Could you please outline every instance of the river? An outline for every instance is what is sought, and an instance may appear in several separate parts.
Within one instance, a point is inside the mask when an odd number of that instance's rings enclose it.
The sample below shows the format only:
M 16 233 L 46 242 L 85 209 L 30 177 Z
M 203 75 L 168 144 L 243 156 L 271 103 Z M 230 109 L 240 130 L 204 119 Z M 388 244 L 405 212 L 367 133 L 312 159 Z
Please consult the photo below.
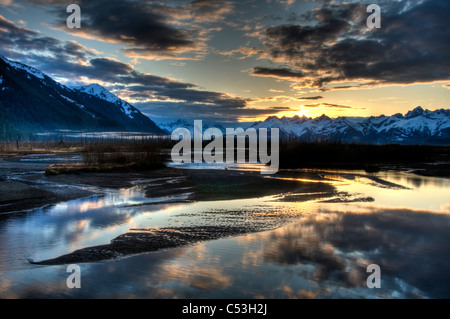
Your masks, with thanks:
M 144 190 L 145 185 L 171 182 L 163 179 L 135 179 L 131 187 L 115 188 L 74 185 L 92 192 L 88 196 L 18 213 L 0 215 L 0 298 L 446 298 L 450 295 L 450 179 L 423 177 L 406 172 L 390 171 L 368 174 L 362 171 L 326 170 L 295 170 L 289 172 L 289 179 L 315 183 L 315 179 L 307 176 L 320 176 L 337 189 L 336 196 L 323 198 L 319 192 L 308 194 L 280 194 L 253 198 L 194 202 L 182 202 L 188 194 L 171 197 L 172 202 L 163 196 L 148 198 Z M 81 289 L 69 289 L 66 284 L 68 265 L 46 266 L 31 265 L 26 259 L 40 260 L 52 258 L 86 247 L 105 244 L 131 229 L 226 224 L 231 213 L 247 223 L 269 220 L 280 215 L 288 216 L 268 230 L 195 243 L 190 245 L 97 262 L 81 263 Z M 39 184 L 48 183 L 42 171 L 46 164 L 61 160 L 55 156 L 24 156 L 13 162 L 2 162 L 0 170 L 3 179 Z M 367 288 L 366 281 L 368 275 L 366 269 L 369 264 L 378 264 L 381 270 L 381 288 Z M 237 167 L 233 169 L 258 169 L 254 167 Z M 51 185 L 64 188 L 68 185 Z M 307 196 L 300 201 L 297 196 Z

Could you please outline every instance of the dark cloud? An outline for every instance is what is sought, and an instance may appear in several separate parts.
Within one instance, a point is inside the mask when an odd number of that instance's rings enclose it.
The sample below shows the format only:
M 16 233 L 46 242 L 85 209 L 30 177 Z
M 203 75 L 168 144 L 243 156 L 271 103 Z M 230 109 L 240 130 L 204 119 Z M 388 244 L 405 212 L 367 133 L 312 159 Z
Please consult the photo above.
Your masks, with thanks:
M 231 107 L 227 105 L 216 104 L 213 108 L 210 104 L 181 102 L 158 102 L 150 101 L 152 102 L 135 103 L 135 106 L 155 120 L 161 122 L 176 118 L 192 119 L 201 119 L 205 121 L 209 121 L 234 122 L 238 119 L 252 118 L 260 116 L 267 116 L 274 113 L 291 110 L 287 107 L 272 107 L 261 109 L 246 107 Z
M 359 88 L 363 86 L 361 85 L 345 85 L 341 86 L 333 86 L 332 88 L 324 87 L 319 88 L 319 91 L 324 92 L 332 90 L 345 89 Z M 376 82 L 372 82 L 372 85 L 376 85 Z M 364 85 L 369 85 L 367 84 L 366 84 Z
M 47 57 L 52 58 L 57 58 L 64 60 L 73 61 L 79 59 L 87 59 L 95 55 L 95 51 L 87 48 L 73 41 L 62 41 L 51 37 L 45 36 L 38 32 L 17 26 L 11 21 L 0 15 L 0 54 L 13 58 L 20 58 L 26 62 L 33 61 L 33 56 L 37 57 L 40 56 L 39 60 L 45 60 Z M 44 58 L 42 55 L 45 53 Z
M 351 11 L 357 5 L 351 4 L 348 11 L 340 6 L 333 11 L 329 8 L 323 8 L 317 12 L 315 16 L 319 23 L 313 26 L 301 25 L 283 25 L 266 29 L 266 35 L 268 39 L 277 41 L 281 45 L 280 49 L 283 50 L 287 47 L 294 49 L 291 54 L 295 55 L 305 47 L 315 47 L 320 46 L 328 41 L 334 41 L 338 35 L 350 30 L 351 27 L 349 19 L 351 18 Z M 280 53 L 285 53 L 287 52 L 280 51 Z M 275 55 L 278 52 L 274 51 Z
M 369 30 L 365 22 L 369 15 L 366 11 L 367 4 L 357 3 L 325 4 L 303 16 L 304 25 L 284 25 L 267 28 L 262 39 L 273 61 L 289 65 L 304 72 L 305 78 L 299 85 L 318 87 L 334 82 L 355 81 L 362 83 L 369 82 L 379 84 L 405 84 L 446 80 L 450 79 L 450 32 L 448 16 L 450 9 L 450 2 L 446 0 L 425 0 L 420 2 L 404 1 L 398 2 L 380 1 L 382 28 Z
M 80 0 L 76 3 L 82 8 L 81 29 L 67 29 L 66 24 L 67 14 L 65 10 L 61 10 L 61 6 L 67 6 L 67 1 L 61 0 L 28 0 L 30 3 L 47 6 L 49 10 L 53 11 L 58 18 L 54 23 L 58 27 L 76 35 L 88 38 L 93 38 L 103 41 L 123 44 L 127 46 L 123 51 L 130 56 L 150 59 L 181 58 L 196 59 L 205 54 L 206 42 L 209 38 L 205 36 L 209 31 L 207 23 L 220 21 L 234 9 L 229 1 L 196 0 L 186 4 L 173 5 L 163 1 L 111 0 L 100 0 L 96 1 Z
M 321 96 L 312 96 L 310 97 L 301 97 L 297 99 L 299 100 L 316 100 L 324 98 Z
M 218 104 L 225 105 L 230 108 L 241 108 L 246 106 L 246 100 L 239 98 L 233 98 L 226 94 L 216 92 L 204 91 L 181 89 L 173 89 L 169 90 L 161 91 L 160 94 L 165 95 L 169 97 L 174 98 L 188 102 L 193 102 L 214 104 Z
M 90 63 L 95 69 L 103 74 L 126 74 L 132 71 L 133 67 L 130 65 L 117 61 L 109 59 L 103 58 L 97 58 L 90 60 Z
M 17 60 L 37 68 L 56 78 L 70 79 L 69 84 L 81 84 L 86 80 L 90 82 L 94 81 L 101 82 L 114 93 L 140 101 L 145 107 L 144 111 L 157 110 L 163 114 L 170 114 L 175 117 L 193 116 L 198 118 L 204 115 L 218 118 L 224 116 L 229 119 L 240 109 L 246 108 L 248 100 L 237 97 L 233 97 L 224 93 L 201 90 L 195 84 L 182 82 L 159 76 L 140 72 L 131 65 L 114 59 L 103 57 L 97 57 L 96 52 L 74 42 L 58 40 L 27 29 L 15 26 L 12 22 L 0 16 L 0 40 L 1 46 L 0 53 L 10 59 Z M 248 110 L 237 112 L 241 114 L 264 114 L 261 110 Z
M 189 83 L 180 82 L 163 77 L 158 76 L 149 74 L 145 74 L 134 70 L 129 73 L 129 76 L 121 77 L 119 82 L 132 85 L 128 88 L 132 91 L 143 91 L 150 90 L 153 88 L 163 87 L 167 89 L 180 89 L 193 88 L 197 85 Z
M 300 71 L 296 71 L 286 68 L 275 68 L 259 67 L 255 67 L 252 72 L 252 75 L 261 76 L 273 77 L 280 78 L 291 78 L 295 79 L 302 78 L 304 77 L 304 73 Z
M 132 47 L 126 50 L 129 54 L 136 54 L 140 56 L 151 53 L 163 53 L 171 55 L 195 49 L 194 38 L 187 30 L 176 29 L 169 24 L 166 17 L 161 13 L 156 13 L 153 6 L 141 5 L 137 2 L 123 1 L 90 1 L 82 3 L 83 9 L 83 27 L 80 31 L 89 35 L 93 35 L 104 40 L 123 44 Z

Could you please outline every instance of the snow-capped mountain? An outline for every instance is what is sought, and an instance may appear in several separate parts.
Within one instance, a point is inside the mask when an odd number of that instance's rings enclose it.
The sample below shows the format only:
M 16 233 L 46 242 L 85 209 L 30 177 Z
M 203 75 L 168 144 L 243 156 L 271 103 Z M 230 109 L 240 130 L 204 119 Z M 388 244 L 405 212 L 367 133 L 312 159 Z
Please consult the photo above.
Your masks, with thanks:
M 86 86 L 71 87 L 71 89 L 89 94 L 97 97 L 101 99 L 112 103 L 121 109 L 123 113 L 127 115 L 129 118 L 133 119 L 135 115 L 141 113 L 137 109 L 127 102 L 121 99 L 107 90 L 99 84 L 94 83 Z
M 255 123 L 252 127 L 257 129 L 262 128 L 280 128 L 280 136 L 287 138 L 292 137 L 307 141 L 327 140 L 331 141 L 377 143 L 450 143 L 450 110 L 440 109 L 435 111 L 425 110 L 419 106 L 405 115 L 397 114 L 390 116 L 381 115 L 383 116 L 364 118 L 353 118 L 341 117 L 333 119 L 323 115 L 317 118 L 299 117 L 285 118 L 269 117 L 265 121 Z
M 163 123 L 159 123 L 158 121 L 158 126 L 167 133 L 170 134 L 176 129 L 179 128 L 185 128 L 189 130 L 192 137 L 194 133 L 194 121 L 189 121 L 182 119 L 177 119 L 179 120 Z M 216 128 L 222 131 L 223 134 L 225 134 L 226 130 L 221 124 L 215 123 L 210 123 L 202 121 L 202 129 L 203 133 L 206 129 L 212 128 Z
M 160 134 L 165 134 L 155 123 L 130 104 L 122 100 L 99 85 L 95 84 L 83 87 L 71 88 L 57 82 L 37 69 L 18 62 L 11 61 L 4 57 L 0 57 L 0 138 L 13 138 L 27 135 L 31 133 L 44 132 L 55 130 L 112 131 L 144 132 Z

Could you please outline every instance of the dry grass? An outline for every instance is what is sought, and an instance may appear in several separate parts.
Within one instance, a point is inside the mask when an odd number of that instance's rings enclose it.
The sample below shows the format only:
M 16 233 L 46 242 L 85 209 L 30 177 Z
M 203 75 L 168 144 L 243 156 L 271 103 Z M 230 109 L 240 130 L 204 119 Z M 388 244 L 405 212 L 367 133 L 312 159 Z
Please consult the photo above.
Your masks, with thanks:
M 73 152 L 80 152 L 83 150 L 83 146 L 81 142 L 53 141 L 26 141 L 28 142 L 20 141 L 13 142 L 0 142 L 0 154 L 29 154 L 50 153 Z
M 81 152 L 82 156 L 82 163 L 67 163 L 50 165 L 46 170 L 46 174 L 52 175 L 69 173 L 90 172 L 105 172 L 125 170 L 143 170 L 159 168 L 163 167 L 163 163 L 165 159 L 163 152 L 165 146 L 165 142 L 160 140 L 142 139 L 143 140 L 106 142 L 99 141 L 95 142 L 89 142 L 84 145 Z

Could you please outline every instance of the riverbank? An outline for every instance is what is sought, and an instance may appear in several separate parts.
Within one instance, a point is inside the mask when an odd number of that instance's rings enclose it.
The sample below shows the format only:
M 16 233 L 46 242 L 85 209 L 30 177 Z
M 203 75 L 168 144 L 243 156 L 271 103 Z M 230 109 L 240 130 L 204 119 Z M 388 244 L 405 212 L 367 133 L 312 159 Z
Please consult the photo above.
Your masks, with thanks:
M 164 183 L 154 187 L 149 186 L 147 197 L 172 196 L 191 190 L 188 201 L 222 200 L 272 195 L 277 192 L 292 192 L 299 185 L 294 181 L 282 181 L 275 179 L 265 178 L 257 172 L 228 170 L 193 170 L 169 168 L 158 162 L 152 166 L 133 164 L 113 164 L 98 166 L 81 163 L 77 160 L 65 160 L 82 154 L 71 152 L 54 154 L 49 163 L 39 161 L 40 155 L 43 159 L 49 154 L 37 153 L 30 154 L 2 154 L 0 161 L 0 214 L 23 211 L 54 204 L 65 201 L 89 196 L 96 193 L 88 187 L 100 187 L 123 188 L 131 187 L 134 180 L 149 178 L 161 178 L 172 179 L 171 183 Z M 443 162 L 414 163 L 410 163 L 384 164 L 377 165 L 375 171 L 393 170 L 410 172 L 417 175 L 450 178 L 450 164 Z M 336 163 L 330 162 L 319 167 L 315 165 L 301 165 L 293 170 L 312 169 L 365 169 L 360 165 L 350 165 L 344 162 Z M 282 169 L 275 176 L 284 176 L 287 171 Z M 445 159 L 446 153 L 440 156 L 434 155 L 435 159 Z M 67 185 L 68 187 L 52 187 L 55 185 Z M 19 178 L 11 178 L 10 174 L 19 176 Z M 66 156 L 59 160 L 57 156 Z M 39 170 L 45 171 L 45 177 Z M 29 176 L 27 172 L 35 172 Z M 19 163 L 23 160 L 30 162 Z

